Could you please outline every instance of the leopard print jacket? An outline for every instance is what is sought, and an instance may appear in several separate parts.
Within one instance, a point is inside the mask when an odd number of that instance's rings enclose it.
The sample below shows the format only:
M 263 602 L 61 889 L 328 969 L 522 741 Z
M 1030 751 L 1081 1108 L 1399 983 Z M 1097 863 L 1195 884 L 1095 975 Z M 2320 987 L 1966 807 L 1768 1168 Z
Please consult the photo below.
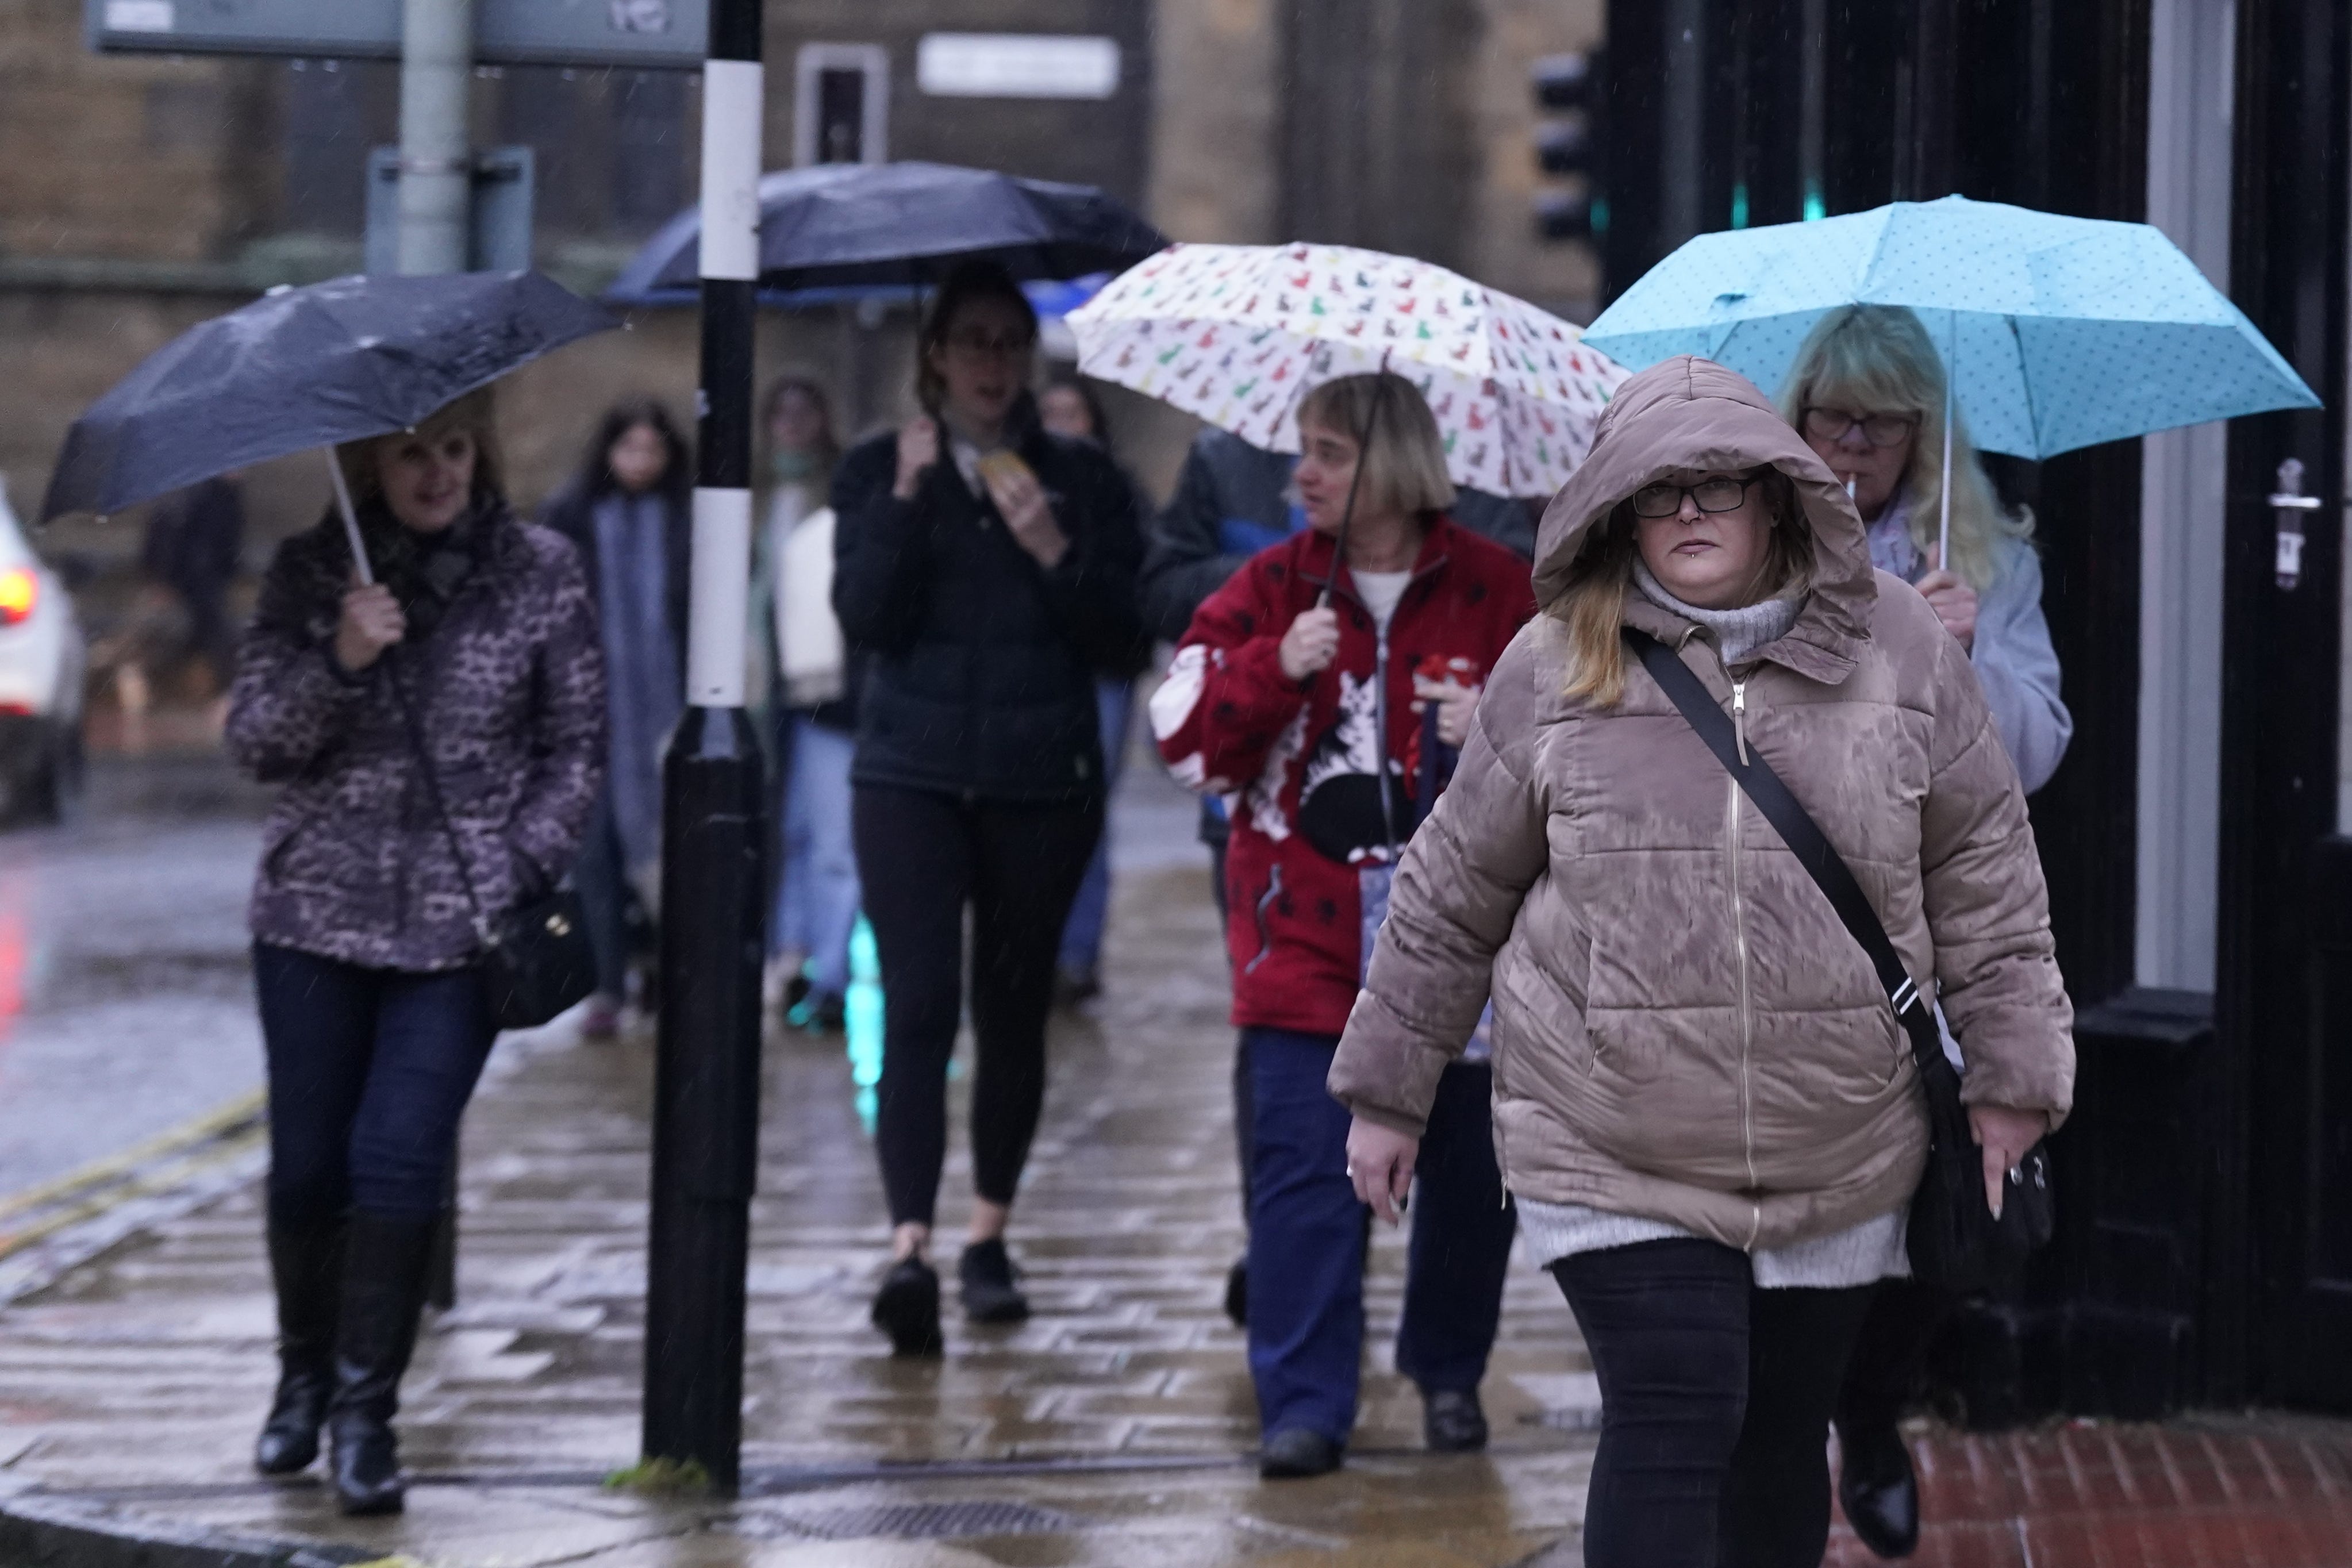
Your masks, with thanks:
M 249 914 L 257 941 L 373 968 L 421 972 L 459 968 L 475 959 L 486 922 L 553 888 L 569 871 L 603 782 L 606 740 L 605 678 L 595 612 L 574 546 L 551 531 L 520 521 L 500 508 L 474 564 L 429 637 L 396 647 L 355 679 L 334 664 L 331 646 L 351 561 L 341 526 L 331 520 L 284 542 L 268 570 L 256 618 L 240 645 L 226 737 L 232 759 L 262 782 L 283 784 L 267 825 Z M 462 864 L 418 766 L 418 739 L 429 752 Z

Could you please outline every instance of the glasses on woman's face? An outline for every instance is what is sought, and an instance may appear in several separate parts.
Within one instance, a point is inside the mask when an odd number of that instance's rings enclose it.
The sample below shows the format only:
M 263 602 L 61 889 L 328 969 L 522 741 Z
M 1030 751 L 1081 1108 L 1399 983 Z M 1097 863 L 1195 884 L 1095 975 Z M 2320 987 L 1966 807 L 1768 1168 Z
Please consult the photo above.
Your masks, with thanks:
M 1032 349 L 1032 340 L 1024 335 L 1011 335 L 961 331 L 949 333 L 943 342 L 950 350 L 971 359 L 1009 360 L 1025 356 Z
M 1916 417 L 1894 415 L 1860 415 L 1839 409 L 1817 407 L 1806 409 L 1801 421 L 1807 437 L 1828 445 L 1840 441 L 1858 426 L 1870 446 L 1882 448 L 1896 447 L 1912 435 L 1918 422 Z
M 1702 513 L 1724 513 L 1739 507 L 1752 480 L 1715 477 L 1687 487 L 1663 482 L 1642 488 L 1633 498 L 1636 516 L 1654 519 L 1672 517 L 1680 512 L 1683 497 L 1688 495 Z

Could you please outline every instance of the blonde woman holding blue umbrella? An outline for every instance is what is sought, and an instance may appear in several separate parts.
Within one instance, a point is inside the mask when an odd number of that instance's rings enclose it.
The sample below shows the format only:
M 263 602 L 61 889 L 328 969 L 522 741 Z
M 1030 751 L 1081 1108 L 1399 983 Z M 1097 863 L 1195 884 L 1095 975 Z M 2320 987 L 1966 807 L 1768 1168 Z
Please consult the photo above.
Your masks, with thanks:
M 2039 789 L 2058 768 L 2071 737 L 2072 719 L 2061 695 L 2060 668 L 2041 605 L 2042 584 L 2030 513 L 2002 511 L 1957 413 L 1947 422 L 1947 384 L 1940 359 L 1916 314 L 1902 307 L 1853 306 L 1829 312 L 1808 335 L 1776 400 L 1780 410 L 1850 492 L 1866 528 L 1874 565 L 1914 584 L 1968 654 L 1995 724 L 2027 793 Z M 1841 1440 L 1840 1501 L 1858 1537 L 1882 1557 L 1904 1557 L 1916 1548 L 1919 1518 L 1916 1479 L 1897 1426 L 1949 1300 L 1915 1279 L 1880 1281 L 1846 1372 L 1835 1419 Z

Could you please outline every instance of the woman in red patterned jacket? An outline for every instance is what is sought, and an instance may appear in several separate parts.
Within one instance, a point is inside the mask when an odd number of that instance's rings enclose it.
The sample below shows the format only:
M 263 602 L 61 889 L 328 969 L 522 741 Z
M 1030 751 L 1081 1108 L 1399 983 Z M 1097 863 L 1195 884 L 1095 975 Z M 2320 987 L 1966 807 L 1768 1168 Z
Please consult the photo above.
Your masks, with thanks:
M 1150 709 L 1156 737 L 1171 771 L 1192 788 L 1230 796 L 1233 826 L 1226 871 L 1234 1013 L 1254 1087 L 1248 1331 L 1265 1439 L 1260 1468 L 1268 1479 L 1321 1474 L 1338 1466 L 1356 1417 L 1366 1224 L 1345 1170 L 1348 1117 L 1323 1085 L 1356 994 L 1396 858 L 1446 777 L 1486 672 L 1535 608 L 1526 563 L 1445 518 L 1454 495 L 1434 417 L 1409 381 L 1385 374 L 1339 378 L 1310 392 L 1297 415 L 1303 454 L 1293 480 L 1312 527 L 1261 552 L 1199 608 Z M 1486 1065 L 1468 1060 L 1449 1069 L 1423 1149 L 1398 1365 L 1422 1387 L 1430 1447 L 1454 1451 L 1483 1447 L 1487 1433 L 1476 1394 L 1495 1332 L 1513 1226 L 1493 1157 Z M 1353 487 L 1344 563 L 1336 555 Z

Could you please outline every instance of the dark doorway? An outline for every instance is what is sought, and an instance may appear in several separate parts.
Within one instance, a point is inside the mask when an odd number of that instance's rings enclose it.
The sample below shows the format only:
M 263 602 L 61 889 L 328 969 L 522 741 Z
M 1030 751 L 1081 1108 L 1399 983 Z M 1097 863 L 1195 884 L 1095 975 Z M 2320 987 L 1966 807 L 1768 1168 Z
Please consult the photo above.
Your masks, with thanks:
M 2253 1281 L 2246 1336 L 2249 1392 L 2270 1401 L 2336 1409 L 2352 1408 L 2352 802 L 2343 785 L 2343 520 L 2346 499 L 2347 164 L 2347 68 L 2352 35 L 2343 5 L 2322 0 L 2239 0 L 2233 289 L 2240 303 L 2328 405 L 2236 422 L 2230 438 L 2230 535 L 2226 583 L 2220 1026 L 2232 1063 L 2238 1121 L 2251 1151 L 2242 1212 L 2253 1222 L 2229 1243 Z M 2273 507 L 2290 460 L 2317 508 Z M 2282 531 L 2303 539 L 2282 549 Z

